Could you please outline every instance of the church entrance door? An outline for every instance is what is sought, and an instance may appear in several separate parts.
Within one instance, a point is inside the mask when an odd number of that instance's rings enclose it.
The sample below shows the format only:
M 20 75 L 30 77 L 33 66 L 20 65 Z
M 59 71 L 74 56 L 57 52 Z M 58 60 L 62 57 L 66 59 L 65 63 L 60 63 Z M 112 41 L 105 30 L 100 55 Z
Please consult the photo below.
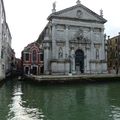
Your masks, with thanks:
M 76 72 L 79 73 L 84 73 L 84 53 L 81 49 L 77 49 L 79 50 L 76 50 L 75 55 L 75 64 Z

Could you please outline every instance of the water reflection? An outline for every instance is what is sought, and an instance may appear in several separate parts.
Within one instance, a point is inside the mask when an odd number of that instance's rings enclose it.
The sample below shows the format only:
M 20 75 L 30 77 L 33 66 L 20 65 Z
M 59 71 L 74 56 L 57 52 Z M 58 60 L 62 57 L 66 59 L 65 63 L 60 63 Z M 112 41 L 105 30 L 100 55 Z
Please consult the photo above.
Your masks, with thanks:
M 14 83 L 9 82 L 3 86 L 0 90 L 0 120 L 120 120 L 120 98 L 119 94 L 120 88 L 120 83 L 95 84 L 75 85 L 39 85 L 28 83 L 17 81 L 19 82 L 12 82 Z
M 110 110 L 109 112 L 108 105 L 109 105 L 108 100 L 108 87 L 109 86 L 105 85 L 100 86 L 102 85 L 91 86 L 93 85 L 86 87 L 85 92 L 85 101 L 86 109 L 88 116 L 92 118 L 91 120 L 94 119 L 96 119 L 96 117 L 100 119 L 98 120 L 108 120 L 110 119 L 109 114 Z
M 34 108 L 30 108 L 23 106 L 23 103 L 26 103 L 26 101 L 23 101 L 22 98 L 23 93 L 22 91 L 21 84 L 20 82 L 14 86 L 14 90 L 12 100 L 12 102 L 9 106 L 10 110 L 8 115 L 8 119 L 6 120 L 43 120 L 44 116 L 42 112 L 43 111 L 38 110 L 40 109 Z
M 112 119 L 115 120 L 120 120 L 120 107 L 112 106 L 111 107 L 111 112 L 110 117 L 114 118 Z
M 78 85 L 72 86 L 68 85 L 64 86 L 50 86 L 36 86 L 32 91 L 30 86 L 24 86 L 25 91 L 24 93 L 26 97 L 26 98 L 23 99 L 28 99 L 29 106 L 30 105 L 36 106 L 36 105 L 32 103 L 34 102 L 38 103 L 40 108 L 43 110 L 45 115 L 51 120 L 76 120 L 80 119 L 87 120 L 93 120 L 97 118 L 97 120 L 112 120 L 110 116 L 108 115 L 110 114 L 108 96 L 108 90 L 109 90 L 107 85 L 99 85 L 95 84 L 97 85 L 85 85 L 87 86 L 82 85 Z M 32 98 L 30 97 L 31 95 L 35 97 Z M 30 96 L 28 96 L 28 93 L 30 93 Z

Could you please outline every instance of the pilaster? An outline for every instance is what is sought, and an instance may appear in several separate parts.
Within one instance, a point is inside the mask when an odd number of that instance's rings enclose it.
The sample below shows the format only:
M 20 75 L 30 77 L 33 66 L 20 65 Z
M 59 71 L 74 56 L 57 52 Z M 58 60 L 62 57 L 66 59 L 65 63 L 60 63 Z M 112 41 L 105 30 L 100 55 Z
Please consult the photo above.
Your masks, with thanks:
M 72 73 L 75 74 L 75 52 L 73 44 L 71 47 L 71 53 L 70 57 L 71 55 L 71 59 L 72 63 L 71 61 L 72 65 Z
M 76 73 L 75 70 L 75 52 L 73 48 L 71 52 L 72 56 L 72 73 L 75 74 Z
M 55 26 L 56 28 L 56 24 L 52 24 L 52 59 L 56 59 L 56 39 L 55 38 L 56 30 Z
M 65 38 L 66 44 L 66 55 L 69 55 L 69 39 L 68 39 L 69 27 L 70 26 L 66 25 L 66 34 Z
M 89 73 L 90 73 L 90 62 L 89 64 L 90 58 L 90 49 L 88 48 L 86 48 L 86 71 L 84 72 Z
M 95 54 L 94 56 L 95 53 L 94 42 L 93 42 L 95 38 L 94 39 L 93 30 L 95 28 L 91 27 L 90 35 L 91 37 L 90 36 L 91 42 L 91 49 L 92 47 L 90 54 L 91 52 L 90 57 L 90 59 L 95 59 Z
M 50 47 L 49 43 L 45 42 L 47 43 L 43 43 L 44 51 L 44 72 L 45 74 L 49 74 L 49 66 L 50 68 L 49 61 L 49 56 L 50 52 L 49 54 L 50 48 Z

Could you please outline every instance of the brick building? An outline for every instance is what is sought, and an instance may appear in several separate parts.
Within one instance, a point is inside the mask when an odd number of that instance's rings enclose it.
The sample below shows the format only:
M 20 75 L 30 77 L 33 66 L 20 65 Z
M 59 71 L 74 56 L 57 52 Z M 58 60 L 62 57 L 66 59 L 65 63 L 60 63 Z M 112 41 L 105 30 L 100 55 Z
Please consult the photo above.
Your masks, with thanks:
M 22 62 L 23 72 L 25 74 L 30 74 L 39 75 L 43 73 L 43 57 L 42 46 L 38 43 L 34 42 L 32 43 L 27 45 L 22 52 L 22 60 L 21 58 Z

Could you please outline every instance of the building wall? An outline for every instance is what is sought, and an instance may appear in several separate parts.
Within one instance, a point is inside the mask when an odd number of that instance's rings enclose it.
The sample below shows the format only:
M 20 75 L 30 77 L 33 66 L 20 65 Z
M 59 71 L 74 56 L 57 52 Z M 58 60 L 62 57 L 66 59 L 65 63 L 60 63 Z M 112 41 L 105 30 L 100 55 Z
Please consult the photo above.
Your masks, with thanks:
M 71 73 L 73 74 L 90 73 L 106 73 L 107 71 L 107 67 L 106 54 L 105 49 L 106 51 L 104 32 L 104 23 L 107 21 L 103 18 L 103 14 L 99 15 L 95 13 L 80 3 L 77 3 L 77 5 L 67 8 L 57 12 L 55 8 L 53 8 L 52 12 L 53 12 L 48 18 L 49 22 L 48 23 L 40 35 L 38 39 L 38 42 L 43 44 L 44 52 L 44 73 L 47 74 L 67 74 Z
M 6 24 L 6 19 L 4 5 L 3 0 L 0 0 L 0 78 L 2 79 L 6 77 L 6 74 L 9 70 L 10 72 L 11 67 L 10 64 L 11 58 L 10 58 L 11 56 L 11 52 L 9 51 L 12 51 L 11 46 L 11 38 L 12 40 L 9 28 L 7 22 Z
M 75 52 L 80 49 L 81 50 L 84 52 L 84 73 L 106 73 L 107 71 L 107 66 L 105 58 L 104 39 L 104 25 L 102 24 L 96 23 L 92 23 L 92 27 L 91 24 L 91 22 L 78 22 L 69 20 L 53 19 L 52 22 L 52 29 L 50 33 L 53 35 L 48 35 L 53 37 L 49 38 L 50 41 L 52 38 L 51 44 L 49 41 L 48 43 L 45 36 L 44 43 L 44 57 L 45 55 L 44 62 L 47 64 L 44 64 L 45 69 L 44 70 L 45 74 L 67 74 L 70 72 L 77 74 L 81 74 L 80 73 L 79 71 L 78 73 L 75 64 Z M 83 35 L 83 37 L 88 41 L 87 45 L 86 43 L 78 43 L 77 39 L 76 41 L 77 36 L 75 36 L 78 32 L 79 34 L 81 30 Z M 61 58 L 59 57 L 60 49 L 61 49 L 62 56 Z M 96 57 L 97 55 L 95 54 L 98 54 L 98 57 Z M 77 41 L 77 45 L 76 43 Z M 51 56 L 50 54 L 51 52 Z
M 120 46 L 119 48 L 120 44 L 120 35 L 110 38 L 108 38 L 108 42 L 107 40 L 108 46 L 108 52 L 107 50 L 108 54 L 107 52 L 108 65 L 107 63 L 109 73 L 113 73 L 116 74 L 120 73 L 120 61 L 119 63 L 120 59 Z
M 32 43 L 30 44 L 26 47 L 24 49 L 22 52 L 22 62 L 23 70 L 23 74 L 31 74 L 38 75 L 43 74 L 43 60 L 42 56 L 43 58 L 43 53 L 41 47 L 40 49 L 40 45 L 36 43 Z

